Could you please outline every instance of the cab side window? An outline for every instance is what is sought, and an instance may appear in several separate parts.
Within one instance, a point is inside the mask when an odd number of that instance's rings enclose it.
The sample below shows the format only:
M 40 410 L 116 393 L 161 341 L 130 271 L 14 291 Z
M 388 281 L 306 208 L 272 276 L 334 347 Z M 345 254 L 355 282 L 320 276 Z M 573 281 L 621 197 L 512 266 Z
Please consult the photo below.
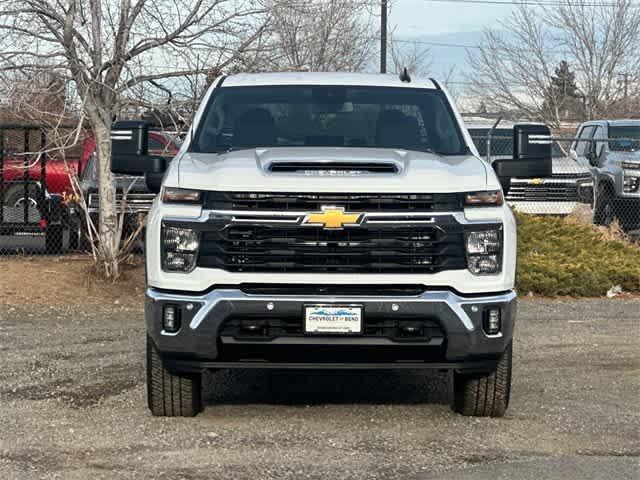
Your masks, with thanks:
M 578 141 L 576 141 L 575 149 L 576 153 L 580 158 L 585 156 L 589 146 L 589 141 L 592 137 L 596 128 L 595 126 L 586 126 L 582 128 L 582 129 L 578 137 Z
M 607 136 L 605 130 L 602 126 L 597 126 L 592 137 L 596 142 L 595 146 L 595 150 L 598 156 L 600 155 L 604 148 L 606 144 L 605 140 Z

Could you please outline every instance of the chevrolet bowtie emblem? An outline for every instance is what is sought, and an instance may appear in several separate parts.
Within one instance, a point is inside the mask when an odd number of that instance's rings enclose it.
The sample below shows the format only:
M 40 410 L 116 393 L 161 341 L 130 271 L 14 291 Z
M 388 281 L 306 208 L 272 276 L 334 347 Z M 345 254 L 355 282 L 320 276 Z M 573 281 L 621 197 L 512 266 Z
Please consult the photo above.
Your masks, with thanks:
M 306 215 L 302 223 L 305 225 L 316 226 L 321 226 L 325 229 L 341 229 L 345 226 L 359 226 L 362 214 L 358 213 L 345 213 L 344 208 L 342 207 L 322 207 L 322 213 L 311 213 Z
M 532 179 L 531 179 L 527 182 L 531 185 L 541 185 L 545 183 L 543 178 L 534 178 Z

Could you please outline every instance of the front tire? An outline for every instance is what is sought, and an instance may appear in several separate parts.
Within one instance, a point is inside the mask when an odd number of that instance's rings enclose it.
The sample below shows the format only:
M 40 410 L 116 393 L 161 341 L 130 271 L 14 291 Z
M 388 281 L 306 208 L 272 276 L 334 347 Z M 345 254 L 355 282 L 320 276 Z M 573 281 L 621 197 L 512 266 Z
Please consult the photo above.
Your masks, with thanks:
M 512 373 L 512 345 L 510 344 L 500 358 L 495 370 L 487 374 L 473 375 L 468 374 L 454 373 L 454 398 L 453 409 L 460 414 L 467 416 L 500 417 L 504 416 L 509 405 Z
M 596 225 L 607 226 L 611 225 L 617 216 L 617 211 L 615 199 L 615 195 L 613 189 L 610 185 L 605 183 L 606 184 L 599 184 L 596 198 L 594 212 L 594 222 Z
M 192 417 L 202 411 L 202 399 L 201 374 L 188 375 L 181 375 L 173 374 L 164 367 L 158 352 L 151 339 L 147 335 L 147 388 L 148 406 L 153 416 L 175 416 Z

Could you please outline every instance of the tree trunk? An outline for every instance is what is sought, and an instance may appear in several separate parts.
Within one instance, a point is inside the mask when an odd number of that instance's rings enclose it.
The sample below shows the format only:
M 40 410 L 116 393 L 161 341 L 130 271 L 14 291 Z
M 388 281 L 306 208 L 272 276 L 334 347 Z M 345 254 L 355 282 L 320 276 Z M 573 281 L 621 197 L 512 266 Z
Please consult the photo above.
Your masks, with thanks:
M 119 249 L 121 232 L 118 226 L 116 203 L 116 188 L 113 176 L 111 172 L 111 149 L 110 130 L 111 126 L 102 120 L 111 116 L 105 112 L 101 112 L 97 119 L 89 114 L 96 143 L 97 169 L 99 184 L 98 190 L 100 203 L 100 208 L 98 232 L 99 232 L 98 261 L 102 266 L 103 272 L 106 278 L 115 279 L 119 276 Z

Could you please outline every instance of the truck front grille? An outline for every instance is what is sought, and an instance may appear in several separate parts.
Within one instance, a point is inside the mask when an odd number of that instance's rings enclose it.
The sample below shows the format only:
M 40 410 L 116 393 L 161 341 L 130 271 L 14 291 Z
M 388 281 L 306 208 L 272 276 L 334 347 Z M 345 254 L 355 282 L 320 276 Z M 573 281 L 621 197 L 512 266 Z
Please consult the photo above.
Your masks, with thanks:
M 155 194 L 146 192 L 142 193 L 134 192 L 129 192 L 126 197 L 125 207 L 127 212 L 145 212 L 149 211 L 155 198 Z M 99 195 L 91 192 L 88 196 L 88 207 L 92 210 L 99 210 Z M 122 193 L 116 193 L 116 207 L 119 211 L 121 207 L 122 197 Z
M 467 268 L 464 246 L 463 227 L 450 217 L 443 217 L 451 220 L 432 224 L 414 224 L 409 223 L 364 225 L 342 230 L 326 230 L 322 228 L 288 224 L 240 224 L 230 223 L 220 228 L 206 229 L 202 234 L 198 266 L 238 272 L 399 273 L 433 273 L 445 270 L 463 269 Z
M 506 198 L 509 201 L 538 201 L 542 202 L 549 201 L 553 201 L 574 202 L 578 201 L 578 185 L 575 183 L 563 183 L 557 182 L 540 184 L 538 185 L 525 183 L 513 182 Z
M 204 208 L 208 210 L 273 211 L 316 211 L 327 205 L 339 205 L 352 212 L 411 212 L 415 211 L 426 212 L 458 211 L 462 209 L 463 194 L 454 193 L 414 194 L 322 193 L 293 193 L 207 192 L 204 201 Z

